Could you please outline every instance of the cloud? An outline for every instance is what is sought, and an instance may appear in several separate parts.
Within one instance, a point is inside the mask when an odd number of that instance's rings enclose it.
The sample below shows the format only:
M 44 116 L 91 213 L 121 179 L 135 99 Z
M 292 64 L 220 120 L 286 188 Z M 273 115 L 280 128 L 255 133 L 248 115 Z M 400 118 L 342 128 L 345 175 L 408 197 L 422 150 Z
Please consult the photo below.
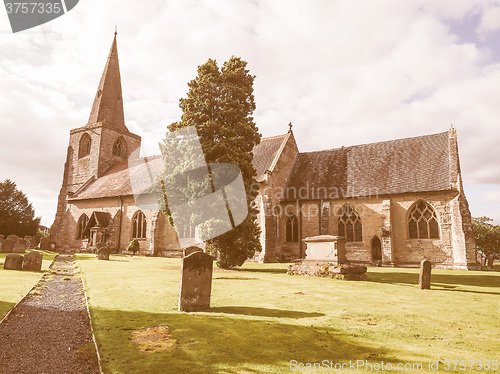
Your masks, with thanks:
M 366 1 L 362 2 L 318 0 L 308 1 L 174 1 L 152 0 L 147 2 L 86 0 L 65 16 L 30 31 L 14 34 L 0 32 L 0 43 L 3 58 L 0 62 L 0 164 L 1 176 L 14 179 L 31 199 L 47 226 L 54 217 L 70 130 L 86 123 L 111 42 L 114 26 L 118 24 L 118 46 L 127 127 L 143 137 L 145 149 L 157 154 L 155 144 L 163 138 L 168 125 L 180 118 L 179 99 L 187 94 L 187 82 L 195 77 L 197 66 L 214 57 L 220 65 L 232 55 L 242 56 L 255 76 L 256 122 L 264 137 L 284 133 L 292 121 L 300 150 L 309 151 L 446 131 L 452 122 L 457 129 L 464 180 L 470 183 L 500 185 L 500 173 L 495 160 L 500 159 L 497 124 L 500 117 L 497 89 L 500 85 L 500 66 L 490 51 L 491 45 L 462 41 L 450 25 L 479 14 L 478 34 L 490 35 L 497 31 L 499 2 L 464 0 Z M 0 30 L 10 30 L 6 17 L 0 17 Z

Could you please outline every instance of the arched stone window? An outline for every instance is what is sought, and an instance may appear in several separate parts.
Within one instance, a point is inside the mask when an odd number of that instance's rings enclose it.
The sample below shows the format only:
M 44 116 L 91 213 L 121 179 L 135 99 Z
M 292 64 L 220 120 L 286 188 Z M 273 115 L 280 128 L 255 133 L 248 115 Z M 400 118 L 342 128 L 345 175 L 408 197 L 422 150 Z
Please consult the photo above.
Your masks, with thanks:
M 295 215 L 292 214 L 288 216 L 286 223 L 286 241 L 289 242 L 298 242 L 298 223 L 297 219 Z
M 143 212 L 141 211 L 137 211 L 133 217 L 132 222 L 132 237 L 138 239 L 142 238 L 146 238 L 146 231 L 147 227 L 146 218 Z
M 439 227 L 435 211 L 429 204 L 424 201 L 417 201 L 410 210 L 408 218 L 409 239 L 439 239 Z
M 185 225 L 181 225 L 175 228 L 180 231 L 178 231 L 178 235 L 179 239 L 192 239 L 196 237 L 196 232 L 195 227 L 189 224 Z
M 121 137 L 120 137 L 114 142 L 112 153 L 113 151 L 113 156 L 118 156 L 116 157 L 124 158 L 124 157 L 126 153 L 126 144 L 123 138 Z
M 86 133 L 84 134 L 83 134 L 80 140 L 79 147 L 79 158 L 82 158 L 89 155 L 91 150 L 91 140 L 90 136 Z
M 338 235 L 345 237 L 349 241 L 355 241 L 357 242 L 362 241 L 362 224 L 360 216 L 357 211 L 348 204 L 345 204 L 339 212 L 338 225 Z
M 278 205 L 273 208 L 273 212 L 275 229 L 274 235 L 275 233 L 275 238 L 278 238 L 279 236 L 279 226 L 280 220 L 279 220 L 282 213 L 281 207 Z
M 88 237 L 88 235 L 85 235 L 85 229 L 88 223 L 89 219 L 87 215 L 86 214 L 82 214 L 79 219 L 78 221 L 77 228 L 77 239 L 83 239 Z

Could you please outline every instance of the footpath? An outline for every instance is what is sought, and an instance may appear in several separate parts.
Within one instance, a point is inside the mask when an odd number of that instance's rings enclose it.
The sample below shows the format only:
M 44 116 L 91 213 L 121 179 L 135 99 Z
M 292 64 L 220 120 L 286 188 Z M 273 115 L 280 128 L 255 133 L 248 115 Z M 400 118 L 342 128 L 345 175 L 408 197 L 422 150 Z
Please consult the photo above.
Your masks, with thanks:
M 100 374 L 97 356 L 95 351 L 85 299 L 82 280 L 79 272 L 75 271 L 75 261 L 71 255 L 58 255 L 52 265 L 50 273 L 46 274 L 30 294 L 15 307 L 10 314 L 0 325 L 0 373 L 18 374 L 34 374 L 38 373 L 49 374 L 68 374 L 72 373 L 93 374 Z

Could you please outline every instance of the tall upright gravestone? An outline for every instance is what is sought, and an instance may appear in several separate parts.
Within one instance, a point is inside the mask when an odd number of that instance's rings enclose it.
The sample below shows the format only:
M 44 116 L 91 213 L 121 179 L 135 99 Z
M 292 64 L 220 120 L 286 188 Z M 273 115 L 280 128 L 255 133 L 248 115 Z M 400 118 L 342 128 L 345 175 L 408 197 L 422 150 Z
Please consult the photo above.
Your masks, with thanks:
M 183 258 L 181 270 L 181 277 L 179 299 L 179 311 L 192 312 L 210 308 L 211 285 L 212 283 L 213 261 L 213 257 L 203 252 L 194 252 Z
M 419 285 L 418 289 L 430 289 L 431 283 L 431 262 L 425 259 L 421 261 L 420 268 Z

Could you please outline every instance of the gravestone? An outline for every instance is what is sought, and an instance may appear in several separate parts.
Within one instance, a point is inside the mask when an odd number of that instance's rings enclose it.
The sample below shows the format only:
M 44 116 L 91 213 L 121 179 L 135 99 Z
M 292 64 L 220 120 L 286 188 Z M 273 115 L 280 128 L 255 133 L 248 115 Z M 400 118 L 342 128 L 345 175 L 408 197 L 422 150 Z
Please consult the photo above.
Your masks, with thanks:
M 110 251 L 107 247 L 103 247 L 98 250 L 98 260 L 109 260 L 109 257 Z
M 6 256 L 4 264 L 4 270 L 22 270 L 23 262 L 23 256 L 18 254 L 10 254 Z
M 421 261 L 420 268 L 419 284 L 418 288 L 421 289 L 430 289 L 431 285 L 431 261 L 425 259 Z
M 6 238 L 11 239 L 13 240 L 16 241 L 21 238 L 16 235 L 12 234 L 13 235 L 10 235 Z
M 183 258 L 182 262 L 179 301 L 179 311 L 192 312 L 210 308 L 210 302 L 213 266 L 213 257 L 203 252 L 194 252 Z
M 26 243 L 26 248 L 29 249 L 34 249 L 36 246 L 36 241 L 34 237 L 32 236 L 25 236 L 24 239 Z
M 8 253 L 13 252 L 15 241 L 11 239 L 7 238 L 2 243 L 1 252 L 6 253 Z
M 41 271 L 43 256 L 42 254 L 36 251 L 31 251 L 31 252 L 25 255 L 23 260 L 22 269 L 28 271 Z
M 192 253 L 199 252 L 203 252 L 203 249 L 199 247 L 195 246 L 191 246 L 189 247 L 184 249 L 183 252 L 183 257 L 185 257 L 191 254 Z
M 41 238 L 40 243 L 40 250 L 50 250 L 50 238 L 48 237 L 43 237 L 45 238 Z
M 493 269 L 494 255 L 493 253 L 487 255 L 487 268 L 489 269 Z
M 16 253 L 24 253 L 26 250 L 26 244 L 24 240 L 25 239 L 18 239 L 15 243 L 13 248 L 13 252 Z

